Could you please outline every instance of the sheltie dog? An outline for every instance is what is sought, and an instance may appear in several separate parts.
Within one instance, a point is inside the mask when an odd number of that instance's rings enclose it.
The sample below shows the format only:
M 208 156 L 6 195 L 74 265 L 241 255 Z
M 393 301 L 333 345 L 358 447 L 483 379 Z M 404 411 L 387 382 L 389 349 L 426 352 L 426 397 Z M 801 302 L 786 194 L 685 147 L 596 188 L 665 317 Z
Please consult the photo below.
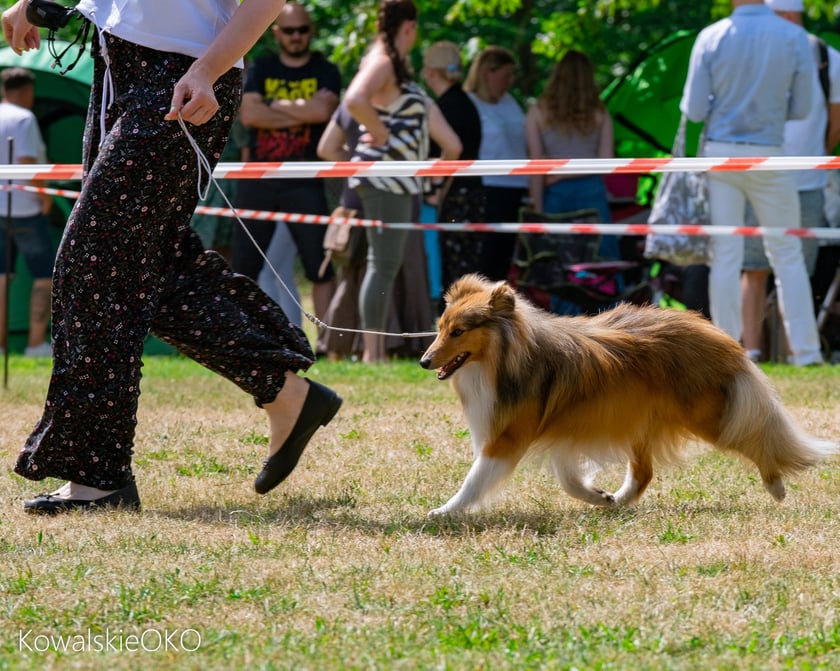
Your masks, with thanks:
M 782 477 L 802 471 L 838 450 L 838 445 L 809 436 L 796 425 L 761 372 L 736 341 L 696 313 L 623 304 L 595 316 L 560 317 L 536 308 L 504 282 L 492 283 L 477 275 L 466 275 L 454 283 L 445 295 L 446 307 L 439 320 L 439 334 L 420 360 L 421 367 L 437 370 L 438 380 L 450 379 L 461 401 L 469 427 L 475 459 L 458 493 L 430 516 L 474 510 L 509 477 L 527 453 L 544 453 L 565 492 L 590 504 L 613 507 L 637 502 L 652 479 L 654 463 L 675 462 L 688 437 L 695 436 L 721 449 L 736 451 L 756 464 L 766 489 L 779 502 L 786 496 Z M 616 461 L 627 463 L 626 475 L 619 490 L 611 494 L 591 484 L 596 466 Z

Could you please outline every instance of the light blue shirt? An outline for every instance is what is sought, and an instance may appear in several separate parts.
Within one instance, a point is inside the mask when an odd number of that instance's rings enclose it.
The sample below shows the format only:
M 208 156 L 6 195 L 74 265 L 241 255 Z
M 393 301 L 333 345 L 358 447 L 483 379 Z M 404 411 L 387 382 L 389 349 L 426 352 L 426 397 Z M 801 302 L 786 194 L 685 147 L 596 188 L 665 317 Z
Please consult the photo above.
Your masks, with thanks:
M 681 111 L 692 121 L 706 122 L 706 140 L 776 146 L 783 146 L 785 120 L 804 118 L 811 110 L 816 66 L 805 30 L 775 15 L 766 5 L 743 5 L 734 9 L 730 16 L 711 25 L 700 32 L 692 49 L 687 77 L 680 106 Z

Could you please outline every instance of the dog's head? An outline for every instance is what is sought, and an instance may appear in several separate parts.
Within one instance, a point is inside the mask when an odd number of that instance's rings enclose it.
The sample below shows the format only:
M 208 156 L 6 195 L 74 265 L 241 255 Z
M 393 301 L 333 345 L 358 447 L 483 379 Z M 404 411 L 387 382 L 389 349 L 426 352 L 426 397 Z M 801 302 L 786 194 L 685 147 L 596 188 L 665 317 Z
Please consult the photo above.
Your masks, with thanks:
M 445 380 L 466 364 L 479 361 L 487 355 L 494 328 L 513 317 L 516 299 L 513 289 L 504 282 L 494 283 L 478 275 L 466 275 L 458 280 L 450 287 L 445 296 L 446 307 L 439 320 L 437 337 L 420 359 L 420 365 L 427 369 L 436 369 L 438 379 Z

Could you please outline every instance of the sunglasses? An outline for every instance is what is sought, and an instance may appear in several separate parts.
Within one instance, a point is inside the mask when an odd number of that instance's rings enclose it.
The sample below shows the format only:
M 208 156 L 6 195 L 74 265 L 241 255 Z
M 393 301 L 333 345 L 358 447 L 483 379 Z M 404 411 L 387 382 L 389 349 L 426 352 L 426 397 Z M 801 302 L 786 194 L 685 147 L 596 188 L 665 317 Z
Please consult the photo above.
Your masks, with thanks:
M 305 35 L 309 33 L 312 28 L 308 25 L 302 25 L 300 26 L 293 26 L 281 27 L 280 30 L 284 35 L 290 36 L 296 34 Z

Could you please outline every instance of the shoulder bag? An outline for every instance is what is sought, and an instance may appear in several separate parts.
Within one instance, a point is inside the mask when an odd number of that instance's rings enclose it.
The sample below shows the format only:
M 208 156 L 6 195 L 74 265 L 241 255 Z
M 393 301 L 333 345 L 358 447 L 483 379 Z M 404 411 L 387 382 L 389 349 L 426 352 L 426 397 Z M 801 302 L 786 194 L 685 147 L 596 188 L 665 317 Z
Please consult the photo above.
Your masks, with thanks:
M 708 190 L 708 175 L 704 172 L 683 172 L 665 172 L 660 180 L 648 220 L 649 225 L 688 225 L 693 226 L 709 224 Z M 681 266 L 708 263 L 708 236 L 681 234 L 649 233 L 645 239 L 644 257 L 651 259 L 657 259 Z M 674 157 L 685 157 L 686 117 L 682 115 L 672 151 Z

